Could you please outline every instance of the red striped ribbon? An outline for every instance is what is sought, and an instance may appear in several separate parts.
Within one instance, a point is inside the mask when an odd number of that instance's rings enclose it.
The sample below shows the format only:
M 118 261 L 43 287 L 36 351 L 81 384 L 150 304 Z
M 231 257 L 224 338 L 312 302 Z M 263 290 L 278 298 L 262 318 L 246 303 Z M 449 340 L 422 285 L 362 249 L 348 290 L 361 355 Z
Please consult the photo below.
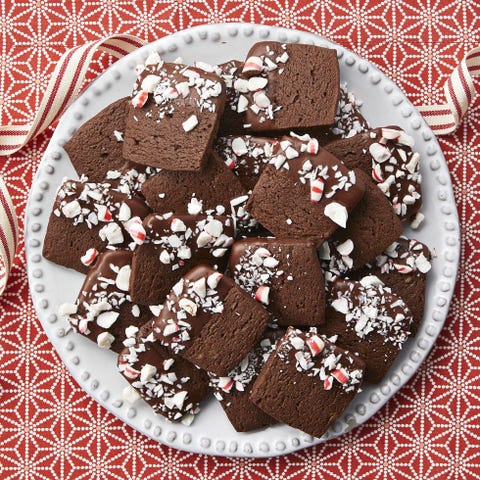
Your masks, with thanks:
M 50 78 L 46 91 L 32 125 L 10 125 L 0 126 L 0 156 L 5 156 L 13 154 L 19 150 L 31 140 L 46 129 L 54 120 L 58 118 L 76 97 L 84 80 L 91 61 L 96 51 L 107 52 L 115 58 L 120 58 L 145 44 L 144 40 L 131 35 L 118 34 L 71 49 L 62 56 Z M 14 207 L 4 182 L 0 176 L 0 295 L 4 292 L 18 243 L 18 225 Z
M 454 70 L 444 85 L 446 103 L 442 105 L 425 105 L 418 107 L 419 110 L 436 135 L 446 135 L 454 132 L 458 127 L 469 106 L 474 100 L 476 94 L 472 78 L 480 74 L 480 47 L 472 50 L 465 56 L 461 62 Z
M 144 40 L 132 35 L 117 34 L 70 49 L 60 59 L 51 77 L 36 116 L 31 125 L 10 125 L 0 126 L 0 156 L 12 155 L 19 150 L 33 138 L 45 130 L 55 119 L 59 117 L 76 97 L 83 82 L 95 51 L 107 52 L 115 58 L 120 58 L 146 44 Z M 419 109 L 436 135 L 444 135 L 454 132 L 459 125 L 469 105 L 475 99 L 475 91 L 472 78 L 480 73 L 480 47 L 469 52 L 453 72 L 444 86 L 446 101 L 445 105 L 436 105 L 420 106 Z M 0 296 L 4 290 L 17 246 L 18 230 L 14 208 L 3 180 L 0 177 Z
M 4 291 L 7 283 L 8 277 L 16 251 L 18 243 L 18 225 L 15 210 L 6 186 L 2 178 L 0 176 L 0 296 Z

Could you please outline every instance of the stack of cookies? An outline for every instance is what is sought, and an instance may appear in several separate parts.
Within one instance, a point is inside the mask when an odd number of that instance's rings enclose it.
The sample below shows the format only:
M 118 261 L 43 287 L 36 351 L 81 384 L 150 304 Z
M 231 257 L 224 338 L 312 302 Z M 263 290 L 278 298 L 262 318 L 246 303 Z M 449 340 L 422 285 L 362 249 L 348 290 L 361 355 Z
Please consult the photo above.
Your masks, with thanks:
M 360 102 L 341 84 L 336 51 L 312 45 L 257 42 L 243 61 L 233 60 L 221 65 L 166 63 L 154 52 L 137 69 L 131 97 L 120 99 L 86 122 L 64 146 L 81 180 L 66 179 L 57 191 L 42 254 L 50 261 L 87 274 L 76 301 L 60 308 L 77 332 L 118 355 L 118 369 L 128 382 L 127 397 L 141 396 L 158 413 L 172 421 L 192 422 L 208 392 L 213 392 L 236 431 L 247 431 L 282 422 L 320 438 L 366 382 L 380 383 L 409 337 L 415 333 L 422 319 L 426 275 L 431 266 L 429 249 L 417 240 L 401 236 L 404 221 L 416 228 L 422 222 L 420 161 L 411 137 L 397 126 L 371 128 L 360 112 Z

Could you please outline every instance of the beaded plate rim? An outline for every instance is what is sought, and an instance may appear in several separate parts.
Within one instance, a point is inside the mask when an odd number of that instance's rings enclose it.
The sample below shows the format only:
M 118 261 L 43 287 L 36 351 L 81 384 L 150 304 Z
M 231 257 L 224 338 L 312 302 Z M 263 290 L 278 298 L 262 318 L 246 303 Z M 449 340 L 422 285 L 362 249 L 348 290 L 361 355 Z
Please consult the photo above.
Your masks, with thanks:
M 460 254 L 459 223 L 447 164 L 433 133 L 420 115 L 397 86 L 373 65 L 348 50 L 313 33 L 252 24 L 232 23 L 201 26 L 181 31 L 153 42 L 120 59 L 95 80 L 64 113 L 44 154 L 31 188 L 25 214 L 25 238 L 29 287 L 36 312 L 52 344 L 79 385 L 100 404 L 130 426 L 157 441 L 189 452 L 242 457 L 264 457 L 287 453 L 322 442 L 345 433 L 369 419 L 410 379 L 428 354 L 444 324 L 454 289 Z M 233 42 L 253 42 L 267 39 L 285 42 L 313 43 L 336 49 L 342 71 L 368 79 L 370 88 L 389 99 L 389 108 L 399 113 L 403 124 L 407 123 L 412 134 L 421 145 L 416 147 L 422 151 L 422 173 L 428 172 L 435 179 L 434 212 L 442 221 L 441 251 L 438 247 L 433 271 L 427 282 L 430 293 L 427 301 L 426 316 L 416 337 L 408 341 L 401 355 L 401 361 L 397 361 L 380 385 L 371 387 L 356 397 L 348 409 L 323 438 L 316 439 L 284 425 L 253 433 L 241 434 L 234 432 L 219 438 L 214 434 L 196 431 L 195 423 L 190 427 L 171 423 L 155 415 L 147 405 L 129 405 L 122 399 L 121 391 L 114 391 L 97 380 L 83 354 L 95 346 L 74 333 L 68 334 L 67 323 L 57 317 L 55 303 L 51 301 L 51 265 L 40 255 L 54 192 L 60 183 L 55 179 L 62 165 L 70 160 L 61 146 L 86 119 L 84 113 L 92 102 L 107 95 L 121 97 L 114 87 L 126 72 L 131 74 L 135 65 L 142 62 L 151 50 L 155 50 L 168 57 L 200 45 L 218 46 L 229 39 Z M 65 270 L 57 266 L 59 276 Z

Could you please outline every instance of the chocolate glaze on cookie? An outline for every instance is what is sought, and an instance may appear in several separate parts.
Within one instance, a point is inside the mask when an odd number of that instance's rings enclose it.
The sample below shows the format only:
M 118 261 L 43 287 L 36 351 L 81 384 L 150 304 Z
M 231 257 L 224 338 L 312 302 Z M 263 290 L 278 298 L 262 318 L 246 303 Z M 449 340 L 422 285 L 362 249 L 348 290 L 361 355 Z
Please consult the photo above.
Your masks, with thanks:
M 307 332 L 290 327 L 284 337 L 278 341 L 275 352 L 271 354 L 254 384 L 250 399 L 260 408 L 269 415 L 284 423 L 316 437 L 321 437 L 335 420 L 339 418 L 358 390 L 363 378 L 364 363 L 360 358 L 332 343 L 325 337 L 318 334 L 316 329 L 312 328 Z
M 184 274 L 199 264 L 207 264 L 223 273 L 227 265 L 229 250 L 234 241 L 234 233 L 233 220 L 229 217 L 209 215 L 174 215 L 170 213 L 162 215 L 152 214 L 145 219 L 144 226 L 146 233 L 146 242 L 137 248 L 133 257 L 130 291 L 133 301 L 146 305 L 162 303 L 173 285 L 179 281 Z
M 319 252 L 324 270 L 335 275 L 343 275 L 364 265 L 385 250 L 402 233 L 402 223 L 395 214 L 389 201 L 363 171 L 356 169 L 355 174 L 365 183 L 365 193 L 362 199 L 351 213 L 346 228 L 336 230 L 332 237 L 323 244 Z
M 329 296 L 327 298 L 326 324 L 319 328 L 319 332 L 329 336 L 336 335 L 338 344 L 344 348 L 359 353 L 366 365 L 365 380 L 372 383 L 379 383 L 393 363 L 403 345 L 409 337 L 412 320 L 412 315 L 404 301 L 395 295 L 375 276 L 367 276 L 358 281 L 337 278 L 330 286 Z
M 203 369 L 221 376 L 225 375 L 240 362 L 260 339 L 267 326 L 268 314 L 259 303 L 254 300 L 229 278 L 207 266 L 201 265 L 190 271 L 173 287 L 164 304 L 163 308 L 155 322 L 154 335 L 172 352 L 179 355 Z
M 350 278 L 357 279 L 367 275 L 376 275 L 396 295 L 403 299 L 412 313 L 413 321 L 411 328 L 412 334 L 416 333 L 423 318 L 425 298 L 426 277 L 431 268 L 431 254 L 427 246 L 417 240 L 400 237 L 394 242 L 380 255 L 374 260 L 358 271 L 349 274 Z
M 124 347 L 123 341 L 127 338 L 126 329 L 131 326 L 138 327 L 153 316 L 149 309 L 132 303 L 128 289 L 131 270 L 132 251 L 116 250 L 102 253 L 88 273 L 74 305 L 64 305 L 61 309 L 69 314 L 68 319 L 75 330 L 98 344 L 102 348 L 107 348 L 119 353 Z
M 420 155 L 413 151 L 414 143 L 413 138 L 406 134 L 400 127 L 391 126 L 373 129 L 350 138 L 337 140 L 324 147 L 342 161 L 350 168 L 359 168 L 372 177 L 375 182 L 391 203 L 396 214 L 403 220 L 413 217 L 422 205 L 421 192 Z
M 216 151 L 220 154 L 228 168 L 236 174 L 246 190 L 252 190 L 266 165 L 270 162 L 274 151 L 277 149 L 278 139 L 263 137 L 255 137 L 248 135 L 242 136 L 228 136 L 218 138 L 215 147 Z
M 220 377 L 210 373 L 210 384 L 213 388 L 215 397 L 219 400 L 230 422 L 236 431 L 243 432 L 250 431 L 276 423 L 276 421 L 251 402 L 250 395 L 254 382 L 269 356 L 275 348 L 275 343 L 286 332 L 282 329 L 270 330 L 269 328 L 260 343 L 242 360 L 242 362 L 229 372 L 227 376 Z
M 224 109 L 225 99 L 225 84 L 217 75 L 184 65 L 164 63 L 157 54 L 151 54 L 144 65 L 139 67 L 138 75 L 127 111 L 123 154 L 126 159 L 138 163 L 178 171 L 199 171 L 204 164 L 217 131 L 219 121 Z
M 127 347 L 120 352 L 118 359 L 118 369 L 130 384 L 153 409 L 157 413 L 172 421 L 180 421 L 189 424 L 193 418 L 200 410 L 199 403 L 208 395 L 208 379 L 207 374 L 185 360 L 171 353 L 156 340 L 153 334 L 153 322 L 149 321 L 140 327 L 130 327 L 128 332 Z
M 85 273 L 94 259 L 94 255 L 107 247 L 120 248 L 129 247 L 133 250 L 136 245 L 143 242 L 144 235 L 142 220 L 150 211 L 143 199 L 136 195 L 129 195 L 117 190 L 109 183 L 99 183 L 65 180 L 59 189 L 57 195 L 50 218 L 43 249 L 43 256 L 53 262 Z

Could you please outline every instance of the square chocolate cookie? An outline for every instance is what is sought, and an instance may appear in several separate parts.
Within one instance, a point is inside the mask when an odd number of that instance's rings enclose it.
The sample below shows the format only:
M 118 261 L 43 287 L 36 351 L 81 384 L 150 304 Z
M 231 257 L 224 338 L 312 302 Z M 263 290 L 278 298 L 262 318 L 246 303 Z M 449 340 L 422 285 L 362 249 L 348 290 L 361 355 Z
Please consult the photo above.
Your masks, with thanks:
M 261 305 L 235 284 L 233 280 L 205 265 L 201 265 L 188 272 L 172 289 L 158 317 L 155 321 L 154 334 L 169 350 L 205 370 L 220 376 L 227 375 L 248 353 L 260 340 L 267 326 L 268 314 Z
M 351 212 L 363 197 L 365 186 L 361 178 L 356 175 L 355 171 L 347 169 L 344 164 L 318 145 L 314 139 L 289 137 L 282 137 L 269 165 L 265 167 L 247 203 L 247 211 L 266 228 L 278 237 L 311 238 L 318 247 L 339 227 L 345 228 Z
M 134 162 L 176 171 L 200 171 L 205 162 L 218 128 L 218 124 L 224 109 L 226 95 L 224 81 L 214 73 L 208 73 L 199 69 L 179 64 L 164 63 L 156 53 L 148 57 L 144 66 L 140 68 L 127 112 L 123 150 L 123 154 L 126 159 Z
M 276 419 L 315 437 L 320 438 L 340 416 L 358 391 L 363 377 L 364 365 L 363 361 L 351 353 L 330 342 L 313 328 L 306 332 L 290 327 L 284 337 L 278 341 L 276 349 L 270 356 L 254 384 L 250 398 L 253 402 L 266 413 Z
M 205 372 L 197 368 L 185 360 L 171 353 L 156 340 L 153 334 L 153 322 L 149 321 L 140 327 L 130 327 L 128 331 L 127 347 L 120 352 L 118 359 L 118 369 L 130 384 L 138 393 L 153 409 L 157 413 L 172 421 L 180 421 L 189 424 L 193 418 L 200 410 L 199 403 L 208 395 L 208 378 Z
M 325 295 L 323 273 L 319 263 L 315 246 L 312 241 L 280 238 L 249 238 L 235 243 L 232 248 L 230 260 L 230 272 L 236 283 L 251 295 L 265 305 L 271 316 L 271 321 L 282 326 L 314 326 L 324 323 L 325 301 Z

